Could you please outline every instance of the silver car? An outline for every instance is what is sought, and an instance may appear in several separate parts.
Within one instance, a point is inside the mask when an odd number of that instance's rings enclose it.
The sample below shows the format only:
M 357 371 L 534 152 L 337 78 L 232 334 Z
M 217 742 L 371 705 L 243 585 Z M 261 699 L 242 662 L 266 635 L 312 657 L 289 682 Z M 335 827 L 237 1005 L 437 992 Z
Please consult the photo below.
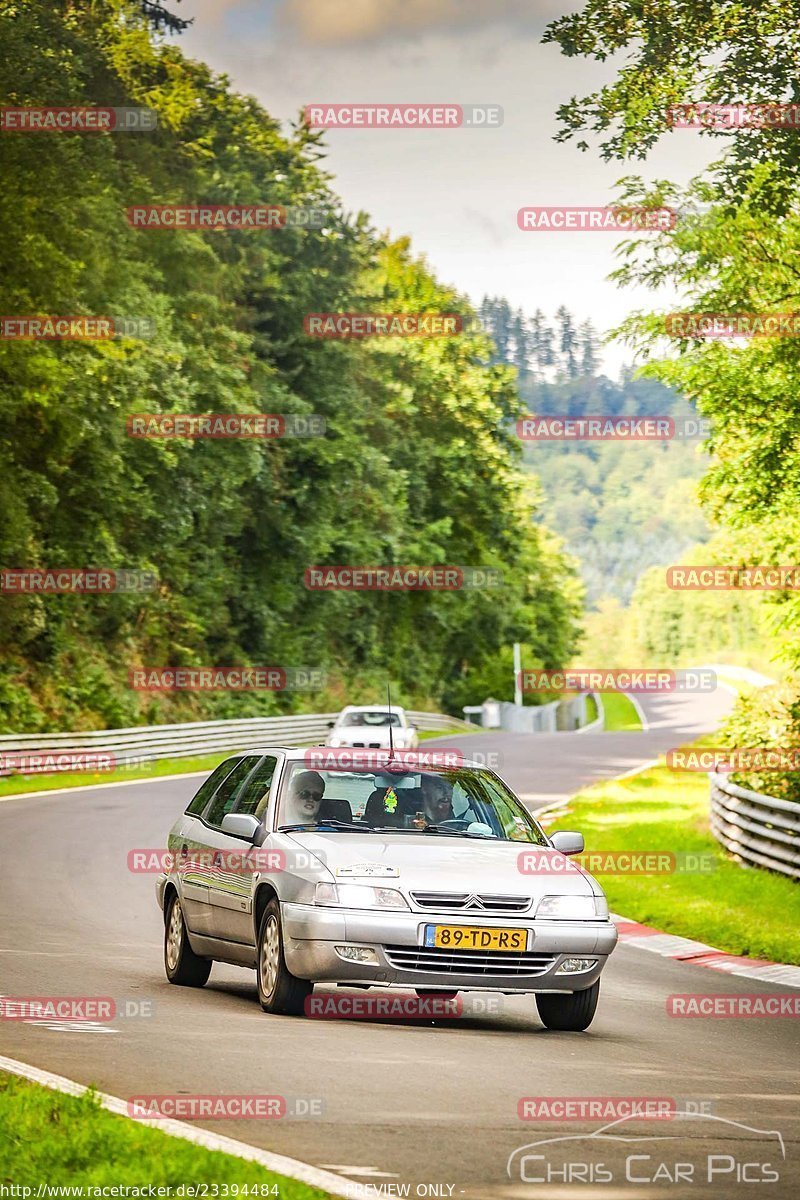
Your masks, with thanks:
M 169 834 L 169 869 L 157 878 L 157 893 L 165 921 L 164 961 L 168 980 L 178 985 L 203 986 L 215 960 L 256 970 L 260 1004 L 269 1013 L 302 1013 L 315 983 L 416 989 L 419 994 L 449 994 L 469 990 L 534 993 L 541 1021 L 552 1029 L 584 1030 L 594 1017 L 599 991 L 599 976 L 618 938 L 602 889 L 588 873 L 566 857 L 583 851 L 582 835 L 563 832 L 548 837 L 496 773 L 469 762 L 432 767 L 430 753 L 416 769 L 409 753 L 370 752 L 374 761 L 354 765 L 351 752 L 342 766 L 335 750 L 269 748 L 229 758 L 208 777 Z

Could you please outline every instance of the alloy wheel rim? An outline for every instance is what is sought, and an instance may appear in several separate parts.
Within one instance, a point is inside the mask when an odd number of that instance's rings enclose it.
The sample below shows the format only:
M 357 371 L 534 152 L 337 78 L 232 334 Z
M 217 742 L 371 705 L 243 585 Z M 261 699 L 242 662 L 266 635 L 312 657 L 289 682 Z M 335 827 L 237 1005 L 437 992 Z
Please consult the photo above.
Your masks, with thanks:
M 183 937 L 183 919 L 179 902 L 175 900 L 172 907 L 167 938 L 166 954 L 167 964 L 170 970 L 176 970 L 180 954 Z
M 278 977 L 279 957 L 279 939 L 277 919 L 272 915 L 268 918 L 262 943 L 260 960 L 262 991 L 266 997 L 270 997 L 275 989 Z

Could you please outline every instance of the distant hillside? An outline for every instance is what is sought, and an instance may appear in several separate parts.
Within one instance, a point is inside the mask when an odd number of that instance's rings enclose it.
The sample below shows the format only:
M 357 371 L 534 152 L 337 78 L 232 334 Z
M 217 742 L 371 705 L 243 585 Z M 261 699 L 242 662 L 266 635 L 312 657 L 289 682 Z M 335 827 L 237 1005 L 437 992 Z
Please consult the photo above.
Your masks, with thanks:
M 695 484 L 704 472 L 706 459 L 697 440 L 660 442 L 530 442 L 523 445 L 524 463 L 539 477 L 546 496 L 540 518 L 563 537 L 580 564 L 590 605 L 606 594 L 627 603 L 639 576 L 649 567 L 676 561 L 689 546 L 706 540 L 710 533 L 695 497 Z M 693 406 L 669 388 L 653 380 L 633 380 L 629 371 L 617 382 L 598 374 L 598 337 L 589 321 L 579 325 L 565 307 L 559 309 L 552 324 L 538 311 L 531 317 L 510 309 L 506 301 L 486 297 L 480 307 L 481 316 L 498 349 L 498 360 L 517 366 L 520 392 L 529 410 L 539 415 L 670 416 L 677 422 L 697 418 Z

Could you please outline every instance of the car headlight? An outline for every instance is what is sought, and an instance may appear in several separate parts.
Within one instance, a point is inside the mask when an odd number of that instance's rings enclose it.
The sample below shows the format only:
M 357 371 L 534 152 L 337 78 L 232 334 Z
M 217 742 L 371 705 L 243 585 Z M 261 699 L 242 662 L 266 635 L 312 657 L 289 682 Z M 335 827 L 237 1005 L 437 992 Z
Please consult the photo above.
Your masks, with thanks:
M 608 904 L 604 896 L 586 895 L 548 895 L 541 898 L 534 917 L 542 919 L 581 920 L 608 919 Z
M 343 745 L 342 739 L 338 737 L 334 736 L 329 736 L 328 741 L 328 745 L 331 747 L 339 747 Z
M 398 889 L 351 884 L 335 884 L 320 882 L 316 885 L 314 904 L 324 906 L 340 906 L 352 908 L 375 908 L 408 910 L 409 906 L 402 893 Z

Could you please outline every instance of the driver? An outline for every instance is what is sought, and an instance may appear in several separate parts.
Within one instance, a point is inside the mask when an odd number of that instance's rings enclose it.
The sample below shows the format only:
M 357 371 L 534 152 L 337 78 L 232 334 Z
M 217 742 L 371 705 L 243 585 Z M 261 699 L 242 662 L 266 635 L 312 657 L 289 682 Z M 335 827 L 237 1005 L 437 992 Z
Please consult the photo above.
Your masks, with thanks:
M 292 779 L 287 799 L 290 823 L 299 822 L 314 823 L 318 817 L 325 789 L 325 783 L 321 775 L 317 771 L 307 770 L 299 773 Z
M 422 779 L 423 809 L 426 820 L 430 824 L 436 824 L 449 820 L 456 819 L 452 803 L 453 785 L 443 778 L 437 775 L 425 775 Z

